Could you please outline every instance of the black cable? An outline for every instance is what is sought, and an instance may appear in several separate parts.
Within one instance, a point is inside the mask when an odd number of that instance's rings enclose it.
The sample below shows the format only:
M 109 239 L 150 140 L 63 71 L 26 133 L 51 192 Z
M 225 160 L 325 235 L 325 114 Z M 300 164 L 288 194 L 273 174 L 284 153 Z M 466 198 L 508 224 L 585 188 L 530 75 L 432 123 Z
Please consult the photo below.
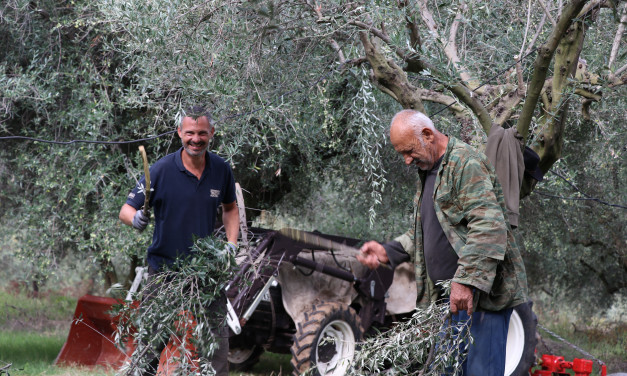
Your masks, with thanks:
M 554 170 L 549 170 L 549 171 L 563 180 L 573 188 L 577 191 L 583 195 L 589 200 L 599 202 L 599 203 L 613 207 L 624 208 L 622 209 L 627 209 L 627 206 L 617 204 L 613 204 L 594 197 L 590 195 L 587 194 L 578 188 L 574 183 L 570 182 L 567 178 L 563 176 L 559 173 Z M 584 200 L 581 197 L 580 200 Z
M 547 197 L 556 198 L 567 200 L 584 201 L 594 201 L 608 206 L 615 207 L 623 209 L 627 209 L 627 206 L 625 206 L 617 204 L 612 204 L 593 197 L 567 197 L 556 195 L 551 194 L 540 191 L 535 190 L 531 192 L 534 193 Z
M 339 260 L 337 260 L 335 252 L 331 249 L 332 250 L 329 250 L 332 256 L 335 263 L 339 268 L 352 273 L 352 272 L 349 268 L 345 267 L 344 266 L 340 264 Z
M 0 137 L 0 140 L 16 139 L 20 139 L 33 141 L 45 143 L 54 144 L 66 145 L 78 143 L 95 144 L 128 144 L 140 142 L 147 141 L 159 138 L 176 132 L 176 130 L 171 130 L 158 135 L 140 139 L 124 141 L 105 141 L 83 140 L 57 141 L 46 140 L 42 139 L 23 136 L 8 136 Z
M 554 170 L 549 170 L 549 171 L 563 180 L 567 183 L 573 188 L 583 195 L 588 198 L 589 198 L 593 197 L 583 192 L 576 186 L 566 178 Z
M 296 266 L 295 265 L 295 269 L 299 271 L 303 276 L 307 277 L 312 275 L 315 271 L 316 270 L 312 268 L 309 272 L 304 272 L 300 267 Z M 311 253 L 312 260 L 315 264 L 315 256 L 314 251 L 312 248 Z

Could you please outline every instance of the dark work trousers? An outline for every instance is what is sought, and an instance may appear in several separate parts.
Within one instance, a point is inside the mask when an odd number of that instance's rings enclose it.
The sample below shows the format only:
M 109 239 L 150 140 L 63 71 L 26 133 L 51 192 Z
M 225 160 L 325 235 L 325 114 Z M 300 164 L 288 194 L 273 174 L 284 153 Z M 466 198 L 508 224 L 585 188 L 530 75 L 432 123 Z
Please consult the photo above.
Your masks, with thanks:
M 229 351 L 228 328 L 224 324 L 211 329 L 211 330 L 217 345 L 218 345 L 209 361 L 216 372 L 216 376 L 228 376 L 228 355 Z M 169 339 L 159 340 L 152 344 L 152 349 L 147 350 L 144 356 L 148 366 L 142 375 L 146 376 L 156 375 L 160 360 L 161 353 L 165 348 Z M 149 303 L 155 294 L 162 288 L 161 283 L 155 283 L 155 276 L 158 272 L 149 266 L 148 287 L 144 299 L 144 303 Z M 226 297 L 223 292 L 209 307 L 209 311 L 215 313 L 218 320 L 215 322 L 224 322 L 219 319 L 225 317 L 226 307 Z M 158 331 L 156 325 L 152 327 L 151 338 Z

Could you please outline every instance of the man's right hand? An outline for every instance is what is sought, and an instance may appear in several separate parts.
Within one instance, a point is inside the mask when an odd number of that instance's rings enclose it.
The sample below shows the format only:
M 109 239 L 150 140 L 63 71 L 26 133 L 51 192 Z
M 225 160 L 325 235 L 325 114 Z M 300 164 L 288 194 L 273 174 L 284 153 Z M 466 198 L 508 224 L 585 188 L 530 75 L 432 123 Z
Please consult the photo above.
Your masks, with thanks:
M 474 312 L 473 292 L 471 287 L 455 282 L 451 282 L 450 305 L 450 309 L 451 313 L 455 314 L 462 310 L 466 310 L 469 316 Z
M 381 244 L 375 241 L 366 242 L 361 248 L 360 253 L 356 257 L 361 263 L 371 269 L 375 269 L 382 263 L 388 263 L 389 261 L 387 254 L 385 250 Z
M 132 227 L 140 231 L 143 231 L 146 227 L 150 219 L 150 215 L 146 216 L 143 211 L 144 210 L 137 210 L 133 218 L 132 223 Z

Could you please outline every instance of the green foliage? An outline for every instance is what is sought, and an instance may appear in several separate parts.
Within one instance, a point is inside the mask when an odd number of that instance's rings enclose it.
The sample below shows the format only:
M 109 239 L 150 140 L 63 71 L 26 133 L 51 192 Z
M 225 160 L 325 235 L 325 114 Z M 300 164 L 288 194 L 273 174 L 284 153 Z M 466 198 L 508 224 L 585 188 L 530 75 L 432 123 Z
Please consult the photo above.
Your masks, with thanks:
M 8 37 L 0 42 L 0 49 L 11 52 L 0 66 L 0 87 L 4 100 L 0 127 L 5 134 L 16 134 L 51 140 L 88 139 L 108 140 L 118 138 L 119 111 L 113 108 L 123 83 L 110 77 L 111 67 L 119 63 L 115 57 L 102 49 L 102 40 L 109 37 L 90 16 L 96 9 L 88 2 L 67 3 L 50 1 L 37 4 L 26 1 L 12 0 L 2 4 L 1 25 L 10 31 Z M 124 192 L 129 186 L 124 172 L 130 161 L 119 153 L 113 153 L 101 146 L 78 144 L 66 146 L 19 142 L 1 150 L 0 159 L 3 213 L 11 217 L 10 234 L 16 235 L 21 244 L 17 254 L 34 262 L 33 279 L 45 279 L 59 267 L 59 263 L 66 257 L 89 260 L 105 271 L 112 271 L 112 260 L 124 250 L 126 260 L 137 251 L 128 237 L 118 237 L 119 225 L 112 219 L 121 206 Z
M 140 290 L 143 297 L 138 307 L 131 305 L 122 305 L 116 308 L 116 313 L 120 315 L 122 324 L 118 327 L 117 336 L 123 345 L 132 335 L 137 345 L 130 362 L 127 366 L 129 372 L 146 369 L 146 359 L 142 355 L 147 352 L 159 341 L 167 341 L 171 336 L 177 339 L 176 347 L 180 352 L 180 356 L 176 357 L 180 372 L 193 372 L 193 362 L 198 359 L 199 372 L 204 375 L 215 374 L 208 360 L 214 352 L 216 342 L 211 331 L 225 326 L 225 312 L 217 312 L 227 308 L 221 304 L 214 304 L 219 301 L 236 265 L 234 256 L 224 242 L 208 237 L 196 239 L 192 248 L 192 254 L 184 259 L 179 259 L 170 269 L 149 278 L 148 283 Z M 190 343 L 194 346 L 195 354 L 186 348 Z M 188 332 L 191 338 L 187 338 Z
M 567 198 L 576 198 L 585 200 L 569 200 L 533 194 L 522 202 L 520 230 L 526 247 L 525 259 L 532 289 L 548 291 L 556 297 L 562 296 L 577 305 L 582 312 L 588 314 L 609 308 L 614 297 L 627 296 L 627 250 L 625 246 L 627 214 L 625 209 L 601 204 L 595 201 L 586 200 L 585 194 L 610 204 L 627 205 L 627 195 L 623 185 L 627 178 L 625 164 L 625 145 L 627 137 L 624 131 L 624 111 L 617 110 L 626 105 L 624 96 L 610 98 L 598 107 L 597 114 L 598 120 L 587 122 L 577 120 L 574 116 L 569 119 L 574 125 L 567 133 L 569 140 L 564 157 L 552 168 L 555 173 L 548 173 L 544 181 L 536 186 L 537 191 Z
M 398 324 L 390 330 L 379 335 L 373 336 L 366 340 L 356 355 L 349 375 L 428 375 L 455 374 L 461 371 L 461 365 L 465 358 L 465 352 L 471 340 L 468 325 L 460 323 L 451 326 L 445 323 L 450 319 L 448 303 L 434 304 L 424 309 L 418 309 L 409 320 Z M 460 355 L 459 349 L 464 349 Z

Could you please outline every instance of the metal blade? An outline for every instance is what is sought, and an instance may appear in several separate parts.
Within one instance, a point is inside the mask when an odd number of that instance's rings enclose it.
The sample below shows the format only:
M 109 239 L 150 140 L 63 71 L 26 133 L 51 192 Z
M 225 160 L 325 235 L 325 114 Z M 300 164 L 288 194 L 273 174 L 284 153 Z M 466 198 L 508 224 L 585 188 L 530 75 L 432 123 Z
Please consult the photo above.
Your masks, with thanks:
M 142 157 L 145 176 L 145 201 L 143 211 L 144 211 L 144 215 L 148 216 L 149 207 L 150 191 L 150 177 L 149 166 L 145 149 L 143 145 L 138 146 Z

